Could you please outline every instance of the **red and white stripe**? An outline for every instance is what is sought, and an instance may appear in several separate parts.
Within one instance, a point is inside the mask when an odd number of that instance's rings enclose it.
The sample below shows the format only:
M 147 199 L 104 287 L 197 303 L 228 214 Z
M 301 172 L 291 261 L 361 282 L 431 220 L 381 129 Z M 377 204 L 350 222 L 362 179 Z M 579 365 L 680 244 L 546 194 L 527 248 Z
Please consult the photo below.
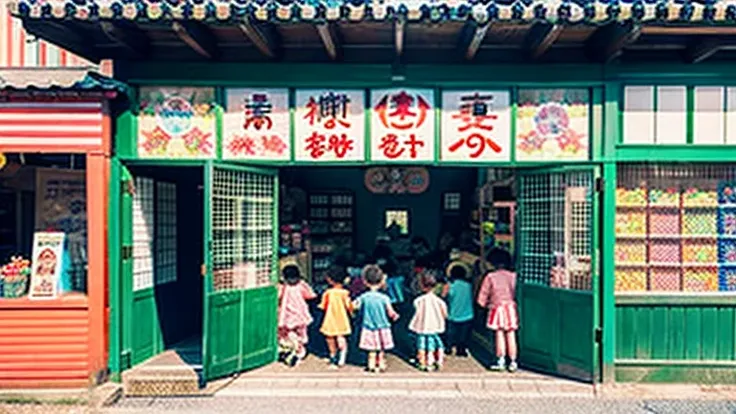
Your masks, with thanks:
M 101 148 L 103 141 L 103 120 L 102 103 L 98 102 L 0 102 L 0 152 L 10 150 L 19 151 L 24 149 L 31 150 L 43 149 L 48 150 L 68 148 L 93 150 Z
M 20 20 L 12 17 L 7 8 L 5 0 L 0 0 L 0 67 L 91 67 L 93 64 L 67 51 L 47 42 L 35 38 L 27 34 L 23 28 Z

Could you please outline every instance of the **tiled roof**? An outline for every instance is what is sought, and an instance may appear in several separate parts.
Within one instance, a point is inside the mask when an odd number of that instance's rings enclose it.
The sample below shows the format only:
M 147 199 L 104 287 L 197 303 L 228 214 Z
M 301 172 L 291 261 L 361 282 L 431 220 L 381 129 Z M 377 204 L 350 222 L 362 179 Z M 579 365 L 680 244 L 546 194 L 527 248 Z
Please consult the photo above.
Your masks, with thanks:
M 492 21 L 524 23 L 539 21 L 562 24 L 581 24 L 598 25 L 614 21 L 659 24 L 675 23 L 686 24 L 736 24 L 736 0 L 576 0 L 308 0 L 10 0 L 9 5 L 13 13 L 26 19 L 129 20 L 153 21 L 178 20 L 235 23 L 247 17 L 262 21 L 304 21 L 308 22 L 337 21 L 388 20 L 400 15 L 411 21 L 475 20 L 480 23 Z

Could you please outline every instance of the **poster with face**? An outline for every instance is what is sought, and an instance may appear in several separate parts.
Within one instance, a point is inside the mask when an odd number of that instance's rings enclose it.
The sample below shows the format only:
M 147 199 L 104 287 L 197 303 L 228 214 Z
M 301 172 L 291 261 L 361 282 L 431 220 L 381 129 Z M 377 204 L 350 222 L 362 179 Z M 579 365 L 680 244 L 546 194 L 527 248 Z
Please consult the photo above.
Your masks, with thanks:
M 34 235 L 31 265 L 31 273 L 29 297 L 34 300 L 47 299 L 55 299 L 58 295 L 60 278 L 62 270 L 63 260 L 64 242 L 65 236 L 63 232 L 36 232 Z

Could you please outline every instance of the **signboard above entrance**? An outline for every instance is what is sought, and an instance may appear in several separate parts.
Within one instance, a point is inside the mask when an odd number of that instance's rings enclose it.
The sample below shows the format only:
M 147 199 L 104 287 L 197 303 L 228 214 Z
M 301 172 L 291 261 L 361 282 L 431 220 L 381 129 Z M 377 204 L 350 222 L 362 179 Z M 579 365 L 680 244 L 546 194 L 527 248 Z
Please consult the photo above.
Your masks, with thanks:
M 140 109 L 135 139 L 139 158 L 182 159 L 221 159 L 272 164 L 428 164 L 493 164 L 586 161 L 590 160 L 591 90 L 587 88 L 569 89 L 478 89 L 392 88 L 364 89 L 302 88 L 225 88 L 216 95 L 215 88 L 165 87 L 146 86 L 140 89 Z

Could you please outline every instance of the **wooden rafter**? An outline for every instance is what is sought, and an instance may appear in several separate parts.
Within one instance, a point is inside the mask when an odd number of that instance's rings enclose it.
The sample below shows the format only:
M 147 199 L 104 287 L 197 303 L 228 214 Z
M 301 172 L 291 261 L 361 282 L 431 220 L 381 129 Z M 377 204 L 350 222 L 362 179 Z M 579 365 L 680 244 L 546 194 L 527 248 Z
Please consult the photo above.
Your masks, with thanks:
M 636 41 L 641 33 L 641 26 L 631 23 L 621 23 L 613 22 L 599 28 L 590 36 L 585 46 L 588 58 L 596 62 L 607 63 L 619 56 L 622 52 L 625 46 Z
M 559 37 L 564 26 L 546 23 L 535 23 L 529 30 L 523 44 L 525 51 L 533 60 L 543 56 Z
M 239 25 L 239 28 L 248 39 L 261 53 L 269 58 L 274 59 L 280 55 L 281 45 L 280 39 L 275 28 L 266 23 L 258 23 L 254 22 L 246 16 Z
M 100 55 L 94 46 L 89 41 L 87 37 L 72 30 L 62 23 L 50 21 L 30 20 L 24 20 L 23 25 L 28 34 L 45 39 L 51 43 L 84 58 L 93 63 L 99 63 L 101 59 Z
M 458 42 L 458 49 L 463 55 L 466 60 L 473 60 L 477 53 L 490 27 L 490 24 L 479 24 L 474 21 L 468 21 L 461 30 Z
M 172 28 L 179 38 L 200 55 L 208 59 L 216 59 L 220 56 L 220 51 L 217 45 L 217 40 L 210 30 L 204 25 L 200 23 L 182 21 L 172 23 Z
M 721 39 L 714 37 L 705 37 L 707 38 L 700 39 L 693 43 L 684 50 L 684 58 L 687 63 L 699 63 L 704 61 L 711 57 L 726 46 L 725 42 Z
M 327 54 L 332 61 L 337 60 L 341 53 L 341 42 L 339 34 L 339 30 L 335 24 L 331 23 L 322 23 L 315 26 L 325 48 Z
M 393 34 L 395 55 L 397 60 L 401 58 L 403 54 L 405 42 L 406 21 L 405 17 L 400 15 L 394 21 L 394 27 Z
M 100 22 L 101 29 L 109 39 L 126 49 L 130 53 L 139 58 L 144 58 L 148 56 L 150 51 L 150 41 L 144 33 L 135 27 L 121 27 L 120 23 L 116 23 L 109 21 Z

